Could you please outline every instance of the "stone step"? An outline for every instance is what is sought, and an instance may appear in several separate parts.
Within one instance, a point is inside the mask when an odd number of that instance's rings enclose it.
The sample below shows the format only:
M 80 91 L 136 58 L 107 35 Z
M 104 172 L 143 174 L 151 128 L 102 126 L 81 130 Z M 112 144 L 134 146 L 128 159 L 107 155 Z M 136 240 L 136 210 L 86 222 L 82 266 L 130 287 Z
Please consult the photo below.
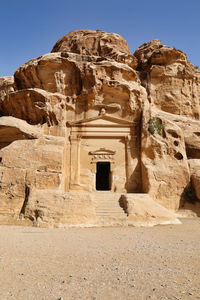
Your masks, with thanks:
M 100 204 L 100 205 L 105 204 L 114 204 L 118 205 L 119 204 L 119 200 L 117 199 L 115 200 L 101 200 L 93 202 L 97 205 Z
M 122 208 L 118 207 L 120 208 L 116 208 L 108 209 L 109 208 L 105 209 L 107 208 L 101 209 L 96 209 L 96 213 L 97 215 L 101 214 L 110 215 L 119 215 L 123 216 L 126 215 Z
M 96 213 L 100 214 L 98 213 L 112 214 L 124 214 L 126 213 L 122 210 L 123 211 L 111 210 L 96 210 Z
M 128 217 L 124 214 L 112 214 L 106 213 L 108 214 L 103 213 L 105 214 L 97 214 L 97 217 L 105 217 L 103 216 L 108 217 L 114 217 L 120 218 L 124 218 Z
M 124 213 L 123 209 L 120 210 L 110 209 L 105 210 L 107 209 L 99 209 L 95 211 L 99 213 L 101 212 L 102 213 L 106 212 L 104 213 Z
M 96 210 L 96 213 L 100 213 L 113 214 L 111 213 L 116 214 L 124 214 L 124 211 L 120 211 L 108 210 Z
M 95 203 L 95 206 L 98 207 L 105 207 L 103 206 L 108 207 L 114 207 L 112 206 L 117 207 L 121 207 L 119 203 L 117 202 L 118 203 L 114 202 L 110 202 L 108 203 L 102 202 L 104 203 Z
M 94 201 L 95 204 L 98 204 L 109 203 L 107 204 L 112 203 L 113 204 L 114 203 L 118 204 L 119 203 L 119 199 L 114 199 L 116 200 L 111 199 L 113 200 L 108 199 L 104 200 L 106 199 L 102 200 Z
M 119 206 L 121 205 L 102 205 L 104 206 L 99 205 L 94 207 L 96 208 L 94 209 L 99 210 L 110 210 L 119 211 L 123 211 L 123 208 Z
M 116 207 L 117 209 L 117 207 L 121 208 L 120 204 L 118 203 L 111 203 L 107 204 L 106 203 L 102 204 L 103 205 L 99 204 L 95 205 L 96 208 L 101 207 L 109 208 Z
M 102 216 L 100 215 L 109 216 L 116 216 L 114 217 L 118 216 L 122 217 L 126 217 L 128 216 L 124 213 L 118 213 L 104 212 L 100 212 L 102 213 L 97 213 L 97 216 Z
M 123 211 L 123 207 L 122 209 L 119 205 L 119 207 L 117 206 L 109 206 L 111 207 L 105 206 L 99 206 L 94 208 L 97 210 L 107 211 L 105 210 L 114 211 Z
M 95 199 L 101 200 L 102 198 L 102 200 L 109 199 L 115 199 L 115 200 L 120 198 L 122 196 L 119 194 L 113 194 L 115 193 L 111 194 L 112 193 L 108 194 L 104 193 L 102 194 L 98 194 L 96 195 L 95 193 Z
M 121 221 L 125 221 L 127 217 L 123 209 L 120 205 L 119 200 L 122 194 L 118 194 L 110 192 L 98 192 L 96 193 L 95 194 L 94 201 L 96 213 L 97 217 L 103 221 L 107 220 L 107 222 L 110 218 L 110 220 Z
M 119 201 L 120 197 L 111 197 L 103 196 L 105 197 L 101 196 L 103 197 L 95 197 L 95 201 Z
M 109 207 L 111 208 L 103 207 L 104 208 L 100 207 L 99 208 L 95 208 L 97 212 L 98 211 L 103 211 L 101 212 L 106 211 L 104 212 L 108 211 L 112 212 L 110 211 L 117 212 L 121 212 L 122 211 L 123 213 L 123 209 L 119 207 L 120 208 L 116 207 Z
M 98 218 L 99 222 L 106 224 L 116 224 L 116 225 L 121 223 L 122 221 L 125 224 L 127 220 L 127 218 L 125 217 L 118 217 L 112 216 L 114 217 L 106 216 L 99 216 Z

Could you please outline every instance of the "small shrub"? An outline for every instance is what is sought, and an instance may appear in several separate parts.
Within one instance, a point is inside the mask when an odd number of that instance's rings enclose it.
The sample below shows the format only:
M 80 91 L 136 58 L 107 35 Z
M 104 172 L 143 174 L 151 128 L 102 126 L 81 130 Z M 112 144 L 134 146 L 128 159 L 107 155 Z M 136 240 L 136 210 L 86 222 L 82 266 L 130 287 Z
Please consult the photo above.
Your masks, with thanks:
M 154 117 L 150 119 L 148 123 L 149 125 L 148 130 L 152 135 L 156 132 L 160 135 L 162 135 L 162 133 L 165 127 L 162 123 L 163 122 L 159 119 Z
M 148 131 L 153 135 L 155 133 L 155 129 L 153 125 L 149 125 Z
M 194 67 L 194 68 L 199 70 L 199 66 L 197 65 L 195 66 Z

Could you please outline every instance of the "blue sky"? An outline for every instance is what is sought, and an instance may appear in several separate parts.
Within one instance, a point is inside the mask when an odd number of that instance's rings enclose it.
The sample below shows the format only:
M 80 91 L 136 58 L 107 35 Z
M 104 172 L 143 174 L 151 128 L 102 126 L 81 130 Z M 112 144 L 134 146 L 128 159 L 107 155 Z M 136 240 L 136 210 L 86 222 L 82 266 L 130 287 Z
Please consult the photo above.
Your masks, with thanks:
M 4 76 L 13 75 L 14 71 L 22 64 L 31 59 L 51 51 L 52 47 L 59 38 L 69 32 L 78 29 L 90 29 L 94 30 L 98 29 L 109 32 L 115 32 L 123 36 L 127 40 L 132 54 L 141 44 L 155 38 L 161 39 L 163 44 L 175 47 L 185 52 L 192 63 L 200 66 L 200 0 L 136 0 L 125 0 L 121 1 L 115 0 L 87 0 L 83 1 L 71 0 L 0 0 L 0 76 Z

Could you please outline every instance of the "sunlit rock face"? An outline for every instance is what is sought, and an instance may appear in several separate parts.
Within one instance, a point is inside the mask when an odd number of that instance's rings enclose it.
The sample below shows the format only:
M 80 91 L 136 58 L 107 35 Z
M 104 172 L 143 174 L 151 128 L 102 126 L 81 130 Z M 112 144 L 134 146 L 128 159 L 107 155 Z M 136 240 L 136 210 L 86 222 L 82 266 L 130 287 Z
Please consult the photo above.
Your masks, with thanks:
M 158 40 L 153 40 L 148 43 L 144 44 L 137 49 L 134 54 L 137 57 L 139 66 L 138 69 L 140 71 L 142 84 L 147 89 L 149 100 L 158 108 L 169 113 L 188 117 L 194 119 L 200 120 L 200 105 L 199 101 L 200 95 L 200 70 L 196 68 L 188 61 L 185 53 L 175 48 L 165 46 Z
M 129 47 L 127 43 L 123 37 L 115 33 L 107 33 L 100 30 L 95 31 L 91 30 L 77 30 L 67 34 L 58 40 L 54 46 L 51 52 L 70 52 L 79 54 L 83 55 L 102 56 L 106 56 L 111 57 L 113 53 L 120 52 L 126 54 L 130 54 Z
M 188 190 L 194 189 L 195 202 L 199 199 L 198 186 L 199 175 L 195 168 L 200 160 L 199 104 L 200 92 L 200 71 L 192 65 L 182 51 L 162 45 L 160 40 L 153 40 L 141 46 L 131 55 L 127 43 L 119 34 L 88 30 L 77 30 L 66 35 L 57 41 L 50 53 L 30 60 L 18 68 L 13 76 L 0 78 L 0 178 L 1 184 L 0 195 L 0 223 L 10 223 L 36 224 L 40 226 L 92 225 L 110 224 L 147 223 L 177 222 L 175 215 L 167 210 L 177 210 L 187 205 Z M 190 203 L 190 208 L 198 210 L 198 205 Z
M 137 58 L 130 54 L 128 45 L 124 38 L 119 35 L 115 33 L 107 33 L 99 30 L 95 31 L 89 30 L 78 30 L 70 33 L 64 36 L 60 39 L 57 42 L 54 46 L 51 52 L 69 52 L 83 55 L 96 56 L 100 57 L 104 59 L 113 59 L 119 62 L 125 63 L 131 65 L 132 68 L 136 68 L 137 64 Z

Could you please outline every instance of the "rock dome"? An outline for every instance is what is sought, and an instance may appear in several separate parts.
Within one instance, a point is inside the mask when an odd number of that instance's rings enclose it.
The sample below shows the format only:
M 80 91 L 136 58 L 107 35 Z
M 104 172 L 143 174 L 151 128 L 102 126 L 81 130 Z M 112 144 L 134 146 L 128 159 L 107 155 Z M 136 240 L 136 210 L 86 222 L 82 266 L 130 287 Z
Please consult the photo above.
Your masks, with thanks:
M 51 52 L 70 52 L 85 55 L 103 56 L 107 57 L 112 56 L 117 53 L 130 54 L 128 45 L 125 39 L 118 34 L 114 33 L 107 33 L 100 30 L 92 31 L 94 30 L 76 30 L 65 35 L 57 41 L 53 48 Z

